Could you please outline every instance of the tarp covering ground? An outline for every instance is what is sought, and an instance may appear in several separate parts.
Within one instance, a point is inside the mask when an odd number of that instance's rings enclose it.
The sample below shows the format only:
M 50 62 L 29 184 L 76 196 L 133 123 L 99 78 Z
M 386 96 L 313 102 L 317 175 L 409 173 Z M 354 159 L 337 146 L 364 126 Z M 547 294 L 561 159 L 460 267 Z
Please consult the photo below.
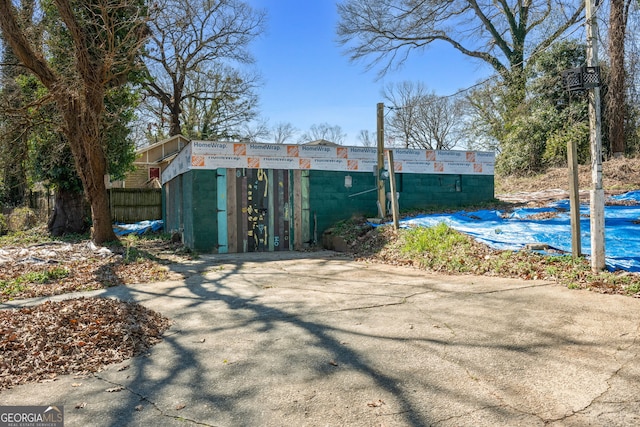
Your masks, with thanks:
M 117 223 L 113 225 L 113 229 L 116 234 L 121 236 L 131 234 L 141 235 L 148 232 L 155 232 L 159 231 L 163 229 L 163 220 L 147 220 L 136 223 L 128 224 Z
M 537 208 L 519 208 L 507 211 L 493 210 L 459 211 L 454 213 L 432 214 L 402 219 L 400 223 L 401 227 L 432 226 L 443 223 L 456 230 L 469 235 L 495 249 L 508 250 L 522 250 L 528 244 L 544 244 L 553 249 L 571 253 L 571 236 L 569 200 L 562 200 Z M 633 191 L 621 195 L 609 197 L 613 204 L 605 206 L 605 253 L 607 267 L 612 270 L 624 270 L 632 272 L 640 272 L 640 191 Z M 590 255 L 590 236 L 589 205 L 581 205 L 581 239 L 582 255 Z

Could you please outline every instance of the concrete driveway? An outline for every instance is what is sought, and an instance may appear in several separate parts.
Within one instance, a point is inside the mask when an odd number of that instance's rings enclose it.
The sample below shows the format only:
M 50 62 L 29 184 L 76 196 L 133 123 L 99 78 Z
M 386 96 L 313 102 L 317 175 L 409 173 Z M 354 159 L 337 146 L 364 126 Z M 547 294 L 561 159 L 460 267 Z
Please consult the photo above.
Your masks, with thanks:
M 173 322 L 163 341 L 145 354 L 86 377 L 64 376 L 53 382 L 25 385 L 0 393 L 1 405 L 64 405 L 66 426 L 499 426 L 627 426 L 640 424 L 640 367 L 639 353 L 640 300 L 568 289 L 555 284 L 488 277 L 435 275 L 408 268 L 353 262 L 332 252 L 247 254 L 204 256 L 191 264 L 174 266 L 190 275 L 186 280 L 114 288 L 90 294 L 134 300 L 171 318 Z

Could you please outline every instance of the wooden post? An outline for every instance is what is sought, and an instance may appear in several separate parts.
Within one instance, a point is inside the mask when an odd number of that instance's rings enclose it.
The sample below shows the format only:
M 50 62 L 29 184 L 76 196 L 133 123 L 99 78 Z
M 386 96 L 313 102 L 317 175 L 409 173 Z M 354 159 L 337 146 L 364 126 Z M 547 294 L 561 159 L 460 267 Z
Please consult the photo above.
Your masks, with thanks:
M 394 229 L 397 230 L 399 229 L 399 214 L 398 201 L 396 195 L 396 187 L 394 167 L 393 152 L 392 150 L 387 150 L 387 159 L 389 170 L 390 188 L 391 200 L 391 204 L 393 219 Z
M 577 149 L 576 141 L 572 139 L 567 144 L 568 161 L 569 171 L 569 184 L 570 206 L 571 238 L 572 236 L 572 257 L 577 260 L 581 255 L 581 242 L 580 209 L 579 186 L 578 172 Z
M 604 224 L 604 191 L 602 185 L 602 153 L 601 128 L 600 87 L 589 88 L 590 145 L 592 169 L 592 189 L 590 193 L 590 220 L 591 242 L 591 267 L 593 272 L 602 271 L 605 267 Z M 598 32 L 597 21 L 593 15 L 593 0 L 586 0 L 587 60 L 587 67 L 593 67 L 598 66 Z
M 377 172 L 376 180 L 378 192 L 378 197 L 379 213 L 382 220 L 386 215 L 386 198 L 385 183 L 381 176 L 381 174 L 384 169 L 384 103 L 377 103 L 377 165 L 376 174 Z

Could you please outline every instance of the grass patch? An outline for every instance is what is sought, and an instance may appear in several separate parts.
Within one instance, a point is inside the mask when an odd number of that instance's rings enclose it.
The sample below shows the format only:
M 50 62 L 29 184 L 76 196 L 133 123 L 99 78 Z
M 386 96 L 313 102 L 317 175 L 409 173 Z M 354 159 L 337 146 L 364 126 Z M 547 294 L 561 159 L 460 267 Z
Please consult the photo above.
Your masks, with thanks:
M 16 295 L 23 291 L 28 287 L 23 283 L 19 282 L 15 280 L 0 280 L 0 294 L 11 297 L 11 296 Z
M 25 290 L 29 284 L 44 284 L 56 281 L 66 277 L 71 273 L 66 268 L 60 267 L 54 267 L 43 271 L 33 271 L 25 273 L 11 280 L 0 280 L 0 293 L 6 296 L 10 296 L 15 295 Z
M 48 232 L 45 225 L 27 230 L 22 230 L 13 232 L 0 236 L 0 247 L 7 246 L 26 246 L 43 243 L 52 242 L 59 242 L 76 243 L 90 239 L 89 234 L 69 234 L 58 237 L 51 236 Z
M 421 266 L 438 271 L 443 270 L 454 272 L 468 272 L 473 270 L 473 249 L 474 245 L 467 237 L 453 230 L 444 223 L 440 223 L 436 226 L 427 228 L 423 227 L 414 228 L 401 233 L 400 252 L 406 256 L 417 258 Z

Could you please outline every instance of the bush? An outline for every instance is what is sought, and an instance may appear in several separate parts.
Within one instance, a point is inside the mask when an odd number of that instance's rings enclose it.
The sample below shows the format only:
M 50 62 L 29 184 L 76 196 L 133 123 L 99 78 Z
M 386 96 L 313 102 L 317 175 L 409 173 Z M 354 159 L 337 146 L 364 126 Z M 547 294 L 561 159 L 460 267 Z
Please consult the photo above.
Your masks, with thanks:
M 9 230 L 8 229 L 7 219 L 5 215 L 1 213 L 0 214 L 0 236 L 3 235 L 7 234 Z
M 23 207 L 21 208 L 16 208 L 9 214 L 7 222 L 7 229 L 12 232 L 29 230 L 37 225 L 37 217 L 33 210 L 29 208 Z

